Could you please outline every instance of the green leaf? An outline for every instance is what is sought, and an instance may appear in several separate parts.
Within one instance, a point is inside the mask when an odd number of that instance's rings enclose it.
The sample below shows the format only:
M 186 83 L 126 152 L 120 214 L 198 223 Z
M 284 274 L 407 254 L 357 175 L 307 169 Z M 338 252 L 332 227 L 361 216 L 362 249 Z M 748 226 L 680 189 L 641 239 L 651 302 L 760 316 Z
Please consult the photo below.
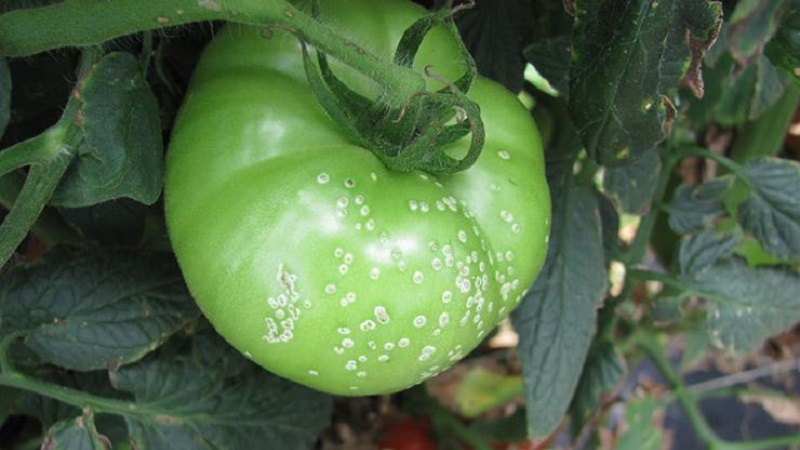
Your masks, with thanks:
M 599 212 L 600 216 L 602 232 L 602 240 L 606 260 L 617 259 L 621 253 L 622 243 L 619 237 L 620 223 L 620 219 L 619 214 L 612 201 L 598 191 L 597 195 Z
M 694 66 L 715 37 L 722 6 L 716 2 L 689 0 L 669 1 L 644 0 L 623 2 L 595 0 L 576 2 L 576 23 L 572 56 L 569 106 L 571 115 L 588 153 L 602 165 L 618 165 L 635 160 L 665 138 L 674 114 L 674 108 L 666 97 L 683 79 L 699 88 L 699 76 L 694 71 Z
M 89 409 L 82 416 L 69 420 L 58 422 L 49 429 L 45 437 L 41 447 L 42 450 L 107 450 L 109 443 L 107 439 L 99 434 L 95 426 L 94 419 Z
M 762 344 L 764 340 L 787 329 L 800 320 L 800 277 L 795 270 L 784 268 L 751 268 L 741 259 L 734 258 L 717 262 L 703 271 L 684 278 L 694 293 L 705 298 L 707 302 L 707 331 L 711 340 L 715 345 L 739 352 L 748 352 Z
M 613 343 L 604 336 L 593 340 L 585 363 L 575 395 L 570 406 L 570 414 L 573 420 L 582 422 L 598 408 L 603 394 L 610 392 L 618 385 L 625 373 L 625 366 Z
M 800 199 L 797 194 L 800 190 L 800 164 L 787 160 L 765 157 L 753 159 L 743 168 L 751 186 L 750 193 L 747 199 L 739 205 L 739 219 L 743 228 L 754 235 L 766 251 L 775 256 L 784 259 L 800 259 Z
M 776 32 L 782 10 L 787 0 L 741 0 L 736 5 L 733 15 L 729 18 L 730 30 L 728 42 L 728 49 L 739 65 L 744 66 L 760 53 Z
M 53 4 L 58 2 L 62 0 L 3 0 L 3 2 L 0 2 L 0 13 L 3 13 L 18 9 L 30 8 L 52 4 Z
M 722 126 L 734 126 L 749 121 L 756 120 L 768 111 L 783 96 L 791 81 L 787 75 L 776 67 L 772 63 L 767 57 L 762 54 L 756 57 L 753 63 L 746 66 L 740 70 L 736 70 L 732 67 L 727 79 L 722 82 L 720 96 L 713 109 L 713 116 Z
M 646 398 L 630 401 L 626 403 L 625 420 L 626 425 L 621 429 L 625 430 L 617 442 L 615 448 L 618 450 L 659 450 L 663 448 L 663 443 L 665 438 L 663 429 L 659 424 L 655 423 L 660 415 L 663 414 L 662 408 L 651 396 Z
M 5 59 L 0 56 L 0 137 L 2 137 L 10 119 L 11 111 L 11 87 L 12 83 L 10 71 Z
M 524 52 L 525 57 L 537 70 L 562 96 L 569 97 L 569 72 L 572 36 L 570 35 L 563 35 L 545 39 L 547 40 L 537 42 L 526 48 Z
M 518 92 L 522 89 L 524 61 L 522 49 L 526 42 L 524 34 L 532 28 L 529 23 L 533 17 L 529 0 L 477 0 L 474 7 L 456 15 L 456 21 L 465 45 L 475 59 L 479 73 L 500 83 L 513 92 Z M 446 3 L 438 0 L 439 5 Z
M 723 201 L 725 195 L 734 185 L 735 177 L 726 175 L 698 185 L 681 185 L 675 191 L 667 208 L 669 212 L 669 226 L 677 233 L 687 233 L 712 228 L 716 220 L 727 213 Z
M 515 326 L 520 336 L 519 355 L 523 365 L 524 384 L 530 435 L 535 438 L 546 436 L 558 426 L 569 405 L 580 378 L 578 367 L 583 367 L 596 326 L 597 308 L 606 287 L 605 262 L 596 192 L 592 188 L 571 186 L 570 179 L 559 185 L 551 172 L 547 174 L 555 193 L 553 219 L 548 257 L 542 272 L 521 306 L 514 312 Z M 562 170 L 559 175 L 572 173 Z
M 126 198 L 122 198 L 81 208 L 60 208 L 60 214 L 74 229 L 79 230 L 81 236 L 89 240 L 105 245 L 128 247 L 133 247 L 141 242 L 146 225 L 148 213 L 152 214 L 145 205 Z
M 695 276 L 701 273 L 721 259 L 729 258 L 741 240 L 738 236 L 717 233 L 712 231 L 704 231 L 697 234 L 685 236 L 681 243 L 679 255 L 679 264 L 682 275 Z
M 84 134 L 78 160 L 70 167 L 52 200 L 53 204 L 69 207 L 82 207 L 125 196 L 146 204 L 152 204 L 158 199 L 162 188 L 163 164 L 163 147 L 158 105 L 143 76 L 141 64 L 133 55 L 126 53 L 113 53 L 106 56 L 94 66 L 90 75 L 81 80 L 78 87 L 81 101 L 82 121 L 79 125 Z
M 569 71 L 572 48 L 572 37 L 574 25 L 573 13 L 567 8 L 565 3 L 546 0 L 531 0 L 533 25 L 529 26 L 533 37 L 523 51 L 525 59 L 535 67 L 541 77 L 547 80 L 550 88 L 556 89 L 561 97 L 565 99 L 569 97 Z M 544 91 L 549 93 L 549 88 Z
M 203 322 L 199 325 L 204 326 L 193 335 L 191 354 L 192 358 L 203 366 L 209 367 L 213 367 L 216 373 L 220 373 L 227 377 L 233 377 L 243 373 L 247 369 L 252 368 L 252 362 L 245 358 L 238 352 L 232 350 L 231 346 L 220 337 L 207 322 Z
M 622 211 L 639 215 L 645 214 L 649 209 L 658 179 L 662 162 L 655 147 L 645 151 L 639 159 L 625 166 L 616 168 L 606 168 L 603 183 L 605 192 L 616 200 Z
M 140 414 L 125 419 L 133 443 L 136 448 L 158 449 L 277 449 L 311 449 L 320 432 L 328 426 L 332 409 L 330 396 L 292 383 L 251 365 L 249 371 L 238 377 L 225 377 L 213 367 L 184 358 L 169 357 L 158 359 L 151 358 L 111 373 L 112 383 L 118 388 L 134 394 Z
M 73 254 L 65 253 L 47 254 L 42 262 L 6 271 L 0 279 L 0 337 L 15 332 L 24 334 L 26 346 L 48 362 L 74 370 L 102 369 L 136 361 L 155 348 L 170 335 L 198 317 L 199 312 L 184 285 L 179 269 L 171 259 L 156 255 L 103 252 Z
M 789 0 L 789 5 L 778 29 L 774 37 L 767 46 L 765 53 L 775 65 L 779 67 L 789 74 L 794 76 L 796 68 L 800 67 L 800 0 Z

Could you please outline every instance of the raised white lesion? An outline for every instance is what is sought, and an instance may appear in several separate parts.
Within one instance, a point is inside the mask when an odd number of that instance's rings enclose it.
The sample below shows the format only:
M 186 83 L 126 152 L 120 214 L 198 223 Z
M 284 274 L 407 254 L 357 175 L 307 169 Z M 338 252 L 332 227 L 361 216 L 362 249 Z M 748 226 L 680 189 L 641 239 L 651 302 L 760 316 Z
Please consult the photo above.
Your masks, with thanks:
M 293 339 L 295 326 L 300 317 L 302 312 L 299 304 L 306 308 L 312 307 L 310 301 L 300 302 L 301 297 L 296 287 L 297 276 L 289 271 L 284 264 L 279 263 L 276 276 L 280 289 L 276 295 L 269 296 L 266 302 L 271 314 L 264 318 L 267 333 L 262 337 L 270 344 L 287 343 Z

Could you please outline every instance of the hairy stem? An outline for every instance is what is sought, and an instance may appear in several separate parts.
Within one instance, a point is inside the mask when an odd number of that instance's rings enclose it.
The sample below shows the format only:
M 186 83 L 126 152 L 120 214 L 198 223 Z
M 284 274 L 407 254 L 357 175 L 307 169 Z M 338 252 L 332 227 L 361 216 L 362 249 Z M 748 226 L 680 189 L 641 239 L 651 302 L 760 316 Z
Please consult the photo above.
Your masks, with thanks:
M 647 270 L 637 269 L 629 269 L 626 274 L 633 282 L 650 281 L 657 281 L 663 283 L 664 285 L 673 287 L 685 293 L 686 296 L 691 296 L 690 287 L 678 279 L 675 278 L 668 274 L 664 273 Z
M 386 91 L 384 100 L 392 106 L 400 106 L 414 94 L 425 89 L 425 81 L 421 74 L 379 58 L 340 34 L 338 30 L 316 20 L 312 16 L 283 0 L 116 0 L 112 2 L 105 0 L 67 0 L 49 6 L 17 10 L 0 15 L 0 54 L 11 56 L 23 56 L 65 46 L 83 46 L 96 45 L 111 39 L 147 30 L 153 30 L 176 25 L 219 20 L 286 30 L 294 33 L 328 55 L 338 59 L 379 83 Z
M 51 197 L 75 153 L 66 150 L 50 161 L 31 165 L 26 181 L 12 208 L 0 226 L 0 266 L 6 263 L 37 220 L 44 207 Z
M 134 402 L 103 397 L 93 395 L 86 392 L 47 382 L 36 379 L 15 370 L 9 356 L 9 350 L 12 343 L 21 337 L 24 333 L 18 332 L 6 336 L 0 343 L 0 386 L 14 388 L 34 393 L 75 407 L 82 410 L 88 407 L 98 413 L 106 413 L 126 416 L 153 417 L 157 415 L 159 411 L 153 411 Z
M 128 416 L 152 417 L 156 413 L 140 409 L 136 403 L 127 401 L 95 396 L 82 391 L 38 380 L 15 372 L 0 374 L 0 385 L 24 390 L 82 409 L 87 407 L 98 413 L 107 413 Z
M 51 247 L 56 245 L 70 243 L 75 243 L 79 241 L 79 237 L 77 233 L 65 223 L 62 217 L 52 210 L 44 209 L 33 226 L 31 232 L 44 242 L 47 246 Z M 25 182 L 25 177 L 22 173 L 16 172 L 0 177 L 0 207 L 10 210 L 21 192 Z

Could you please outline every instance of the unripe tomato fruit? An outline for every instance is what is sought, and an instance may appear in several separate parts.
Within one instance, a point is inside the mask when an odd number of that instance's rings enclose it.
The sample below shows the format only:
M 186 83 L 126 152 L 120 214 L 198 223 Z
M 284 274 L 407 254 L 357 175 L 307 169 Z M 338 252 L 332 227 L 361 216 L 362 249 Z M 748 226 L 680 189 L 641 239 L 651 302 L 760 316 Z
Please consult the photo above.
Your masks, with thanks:
M 272 372 L 316 389 L 342 395 L 363 395 L 392 392 L 412 386 L 448 368 L 474 348 L 491 329 L 516 306 L 535 279 L 546 253 L 550 207 L 539 134 L 528 112 L 503 87 L 478 78 L 468 93 L 481 107 L 487 141 L 478 162 L 466 172 L 438 178 L 424 173 L 390 173 L 370 151 L 351 145 L 319 105 L 306 80 L 298 40 L 287 32 L 230 26 L 209 45 L 196 70 L 173 133 L 167 159 L 165 206 L 170 238 L 187 283 L 198 304 L 219 333 L 245 355 Z M 321 10 L 326 22 L 388 61 L 401 34 L 425 11 L 403 0 L 323 0 Z M 435 29 L 427 36 L 415 62 L 420 71 L 426 66 L 451 80 L 465 71 L 457 46 L 447 30 Z M 334 71 L 352 88 L 369 95 L 374 85 L 349 68 L 334 64 Z M 470 141 L 467 137 L 453 145 L 452 152 L 465 151 Z M 431 90 L 442 87 L 431 77 Z

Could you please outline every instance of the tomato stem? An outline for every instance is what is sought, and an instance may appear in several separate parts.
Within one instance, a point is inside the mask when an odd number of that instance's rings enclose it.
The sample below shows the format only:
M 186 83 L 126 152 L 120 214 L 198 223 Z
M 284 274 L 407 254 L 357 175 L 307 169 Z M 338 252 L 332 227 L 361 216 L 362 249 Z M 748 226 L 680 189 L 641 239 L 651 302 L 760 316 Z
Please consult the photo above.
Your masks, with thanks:
M 413 95 L 425 90 L 425 81 L 422 75 L 410 69 L 377 57 L 327 24 L 314 19 L 311 15 L 283 0 L 120 0 L 112 2 L 84 0 L 66 0 L 59 3 L 41 7 L 16 10 L 0 15 L 0 54 L 8 56 L 25 56 L 65 46 L 87 46 L 100 44 L 108 40 L 138 32 L 198 22 L 223 21 L 280 29 L 294 33 L 326 54 L 339 60 L 379 83 L 385 90 L 383 100 L 391 106 L 400 107 Z

